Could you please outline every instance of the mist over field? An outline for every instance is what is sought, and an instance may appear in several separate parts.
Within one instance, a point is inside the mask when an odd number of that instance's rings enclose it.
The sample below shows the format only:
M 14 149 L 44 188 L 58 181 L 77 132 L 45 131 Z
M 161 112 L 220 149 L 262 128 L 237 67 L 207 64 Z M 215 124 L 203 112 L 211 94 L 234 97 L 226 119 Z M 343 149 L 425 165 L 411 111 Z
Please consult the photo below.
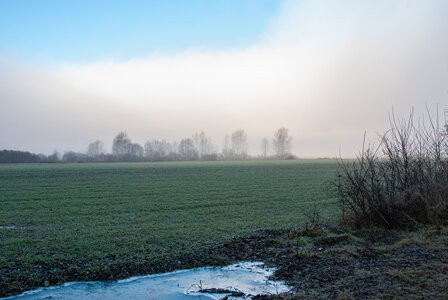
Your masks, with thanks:
M 416 115 L 425 114 L 426 106 L 433 111 L 448 104 L 448 17 L 448 2 L 433 1 L 282 1 L 278 11 L 269 17 L 262 32 L 241 45 L 212 48 L 198 44 L 167 52 L 148 47 L 146 54 L 123 58 L 107 55 L 90 59 L 33 58 L 29 55 L 2 47 L 0 53 L 0 149 L 14 149 L 46 153 L 54 151 L 85 151 L 89 143 L 99 138 L 110 152 L 113 137 L 120 131 L 126 131 L 133 140 L 143 145 L 149 139 L 179 140 L 203 129 L 220 149 L 225 135 L 242 128 L 248 134 L 249 154 L 260 154 L 260 143 L 263 138 L 272 139 L 275 129 L 285 126 L 293 137 L 292 152 L 300 157 L 339 156 L 354 156 L 361 147 L 364 130 L 372 140 L 388 126 L 388 114 L 393 107 L 398 116 L 406 116 L 413 107 Z M 164 27 L 159 27 L 160 34 L 164 35 Z M 215 38 L 221 38 L 218 30 Z

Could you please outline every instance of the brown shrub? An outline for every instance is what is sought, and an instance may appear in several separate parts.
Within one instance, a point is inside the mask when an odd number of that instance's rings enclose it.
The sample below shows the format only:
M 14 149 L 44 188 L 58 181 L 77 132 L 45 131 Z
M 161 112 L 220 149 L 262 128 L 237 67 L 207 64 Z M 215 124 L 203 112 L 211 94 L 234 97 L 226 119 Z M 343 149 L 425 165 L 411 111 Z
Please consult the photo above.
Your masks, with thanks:
M 332 185 L 341 205 L 343 221 L 359 226 L 382 226 L 388 228 L 400 228 L 412 226 L 418 223 L 428 223 L 439 224 L 448 219 L 448 134 L 446 122 L 442 130 L 432 119 L 429 113 L 429 123 L 420 122 L 416 125 L 414 121 L 413 112 L 407 120 L 397 120 L 393 114 L 390 119 L 391 128 L 382 136 L 377 147 L 370 146 L 364 147 L 355 162 L 345 162 L 340 159 L 337 176 Z

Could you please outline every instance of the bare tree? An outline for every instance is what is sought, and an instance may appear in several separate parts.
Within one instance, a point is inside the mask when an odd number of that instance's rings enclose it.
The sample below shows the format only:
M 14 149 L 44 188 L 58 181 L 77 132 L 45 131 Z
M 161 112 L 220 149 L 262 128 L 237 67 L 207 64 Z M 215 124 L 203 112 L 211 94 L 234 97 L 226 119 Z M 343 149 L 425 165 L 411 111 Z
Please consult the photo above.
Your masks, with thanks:
M 233 159 L 242 159 L 247 157 L 247 135 L 244 130 L 240 129 L 233 132 L 231 136 L 231 143 L 232 149 Z
M 149 139 L 144 145 L 144 154 L 147 160 L 153 161 L 155 150 L 154 143 L 154 139 L 153 141 L 149 141 Z
M 212 151 L 211 138 L 208 138 L 204 131 L 201 131 L 199 134 L 197 133 L 194 134 L 191 139 L 192 139 L 195 151 L 197 152 L 199 159 L 205 159 L 211 152 Z
M 129 147 L 128 154 L 129 154 L 131 158 L 142 158 L 144 153 L 144 150 L 142 146 L 137 143 L 131 143 L 130 145 L 129 143 Z
M 193 135 L 193 140 L 195 140 L 196 149 L 201 160 L 209 160 L 213 158 L 216 158 L 217 154 L 216 153 L 215 147 L 213 146 L 211 138 L 206 135 L 204 131 L 200 131 L 202 133 Z
M 283 159 L 287 158 L 290 154 L 290 151 L 292 138 L 288 133 L 288 129 L 284 127 L 282 127 L 277 130 L 274 134 L 273 145 L 275 153 L 277 157 Z
M 122 156 L 129 154 L 130 150 L 131 139 L 129 137 L 126 132 L 119 132 L 113 141 L 112 151 L 113 155 Z
M 209 150 L 209 140 L 203 130 L 201 132 L 199 135 L 199 157 L 202 159 L 208 154 Z
M 263 159 L 267 159 L 269 151 L 269 142 L 267 138 L 263 138 L 261 142 L 261 156 Z
M 200 138 L 198 133 L 197 132 L 192 135 L 191 139 L 193 146 L 194 150 L 198 155 L 199 157 L 200 155 L 200 144 L 199 146 L 200 142 Z
M 179 143 L 176 141 L 173 142 L 168 144 L 169 146 L 169 152 L 167 158 L 169 160 L 178 160 L 178 153 Z
M 96 140 L 88 145 L 87 154 L 88 157 L 96 159 L 99 157 L 104 154 L 104 145 L 102 141 L 98 140 Z
M 442 132 L 442 136 L 445 138 L 444 143 L 445 154 L 447 154 L 448 156 L 448 109 L 444 109 L 444 124 Z
M 223 146 L 222 151 L 222 157 L 225 159 L 230 159 L 232 155 L 231 156 L 230 142 L 230 138 L 228 134 L 226 134 L 224 138 Z
M 182 139 L 179 144 L 179 153 L 182 159 L 187 160 L 196 160 L 198 155 L 194 146 L 194 142 L 192 138 L 185 138 L 187 139 Z
M 147 141 L 145 145 L 145 154 L 146 158 L 152 161 L 161 161 L 165 160 L 165 158 L 171 151 L 171 144 L 167 142 L 168 141 L 155 139 L 151 141 Z

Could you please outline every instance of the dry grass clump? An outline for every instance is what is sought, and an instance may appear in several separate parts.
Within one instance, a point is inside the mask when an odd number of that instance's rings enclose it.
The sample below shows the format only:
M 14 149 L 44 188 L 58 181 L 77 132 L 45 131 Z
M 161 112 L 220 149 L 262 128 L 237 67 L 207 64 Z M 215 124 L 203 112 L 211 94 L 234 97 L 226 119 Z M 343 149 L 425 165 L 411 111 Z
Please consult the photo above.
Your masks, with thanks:
M 402 228 L 412 226 L 418 223 L 429 223 L 439 225 L 448 219 L 448 126 L 446 120 L 443 126 L 439 126 L 439 121 L 433 119 L 428 112 L 429 122 L 420 121 L 416 123 L 412 111 L 408 119 L 402 120 L 396 119 L 393 113 L 390 119 L 391 128 L 380 138 L 380 144 L 376 147 L 370 146 L 364 147 L 355 162 L 348 163 L 340 160 L 337 176 L 332 184 L 334 188 L 342 210 L 342 220 L 358 226 L 381 226 L 387 228 Z

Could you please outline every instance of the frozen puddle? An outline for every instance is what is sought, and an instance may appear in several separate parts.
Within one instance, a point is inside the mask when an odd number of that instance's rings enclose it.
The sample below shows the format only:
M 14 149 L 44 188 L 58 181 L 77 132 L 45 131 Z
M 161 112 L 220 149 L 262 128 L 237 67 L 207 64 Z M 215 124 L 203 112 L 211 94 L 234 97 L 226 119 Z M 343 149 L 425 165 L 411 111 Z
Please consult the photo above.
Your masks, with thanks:
M 11 225 L 9 226 L 0 226 L 0 229 L 25 229 L 22 227 L 16 227 L 15 225 Z
M 41 288 L 5 299 L 153 299 L 174 300 L 172 299 L 221 299 L 227 296 L 231 299 L 246 299 L 259 294 L 275 294 L 288 291 L 289 287 L 282 282 L 268 280 L 269 276 L 273 273 L 273 269 L 264 268 L 262 262 L 245 262 L 223 267 L 207 267 L 183 270 L 167 273 L 139 276 L 117 281 L 95 282 L 69 282 L 61 286 Z M 232 296 L 230 290 L 234 292 Z

